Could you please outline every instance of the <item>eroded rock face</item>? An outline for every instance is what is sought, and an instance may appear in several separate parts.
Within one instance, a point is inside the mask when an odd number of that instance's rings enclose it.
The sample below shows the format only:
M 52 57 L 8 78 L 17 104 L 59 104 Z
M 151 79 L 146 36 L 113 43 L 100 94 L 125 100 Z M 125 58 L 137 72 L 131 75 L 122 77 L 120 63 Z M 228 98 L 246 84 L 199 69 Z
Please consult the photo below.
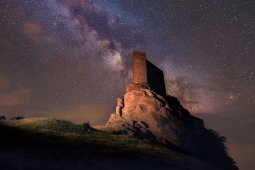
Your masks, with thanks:
M 109 130 L 120 132 L 124 132 L 138 137 L 145 138 L 149 139 L 153 141 L 159 141 L 163 143 L 170 143 L 177 147 L 182 149 L 186 149 L 186 146 L 180 138 L 184 137 L 192 124 L 193 127 L 195 124 L 201 128 L 203 128 L 203 121 L 190 115 L 189 112 L 182 107 L 176 98 L 168 96 L 162 96 L 157 94 L 144 85 L 129 84 L 127 87 L 127 91 L 125 95 L 123 100 L 117 99 L 116 113 L 112 114 L 106 126 Z
M 202 120 L 191 115 L 188 110 L 182 107 L 177 99 L 177 98 L 167 95 L 163 96 L 157 94 L 153 91 L 145 84 L 129 84 L 126 88 L 126 93 L 123 99 L 118 98 L 117 100 L 116 113 L 113 113 L 105 126 L 104 126 L 99 129 L 114 133 L 125 133 L 136 137 L 148 139 L 154 142 L 159 142 L 171 147 L 188 153 L 192 155 L 220 165 L 227 169 L 238 169 L 234 164 L 233 158 L 229 157 L 225 148 L 223 137 L 216 132 L 205 128 Z
M 117 98 L 117 99 L 116 113 L 115 114 L 119 116 L 122 116 L 122 110 L 124 106 L 123 99 L 119 98 Z

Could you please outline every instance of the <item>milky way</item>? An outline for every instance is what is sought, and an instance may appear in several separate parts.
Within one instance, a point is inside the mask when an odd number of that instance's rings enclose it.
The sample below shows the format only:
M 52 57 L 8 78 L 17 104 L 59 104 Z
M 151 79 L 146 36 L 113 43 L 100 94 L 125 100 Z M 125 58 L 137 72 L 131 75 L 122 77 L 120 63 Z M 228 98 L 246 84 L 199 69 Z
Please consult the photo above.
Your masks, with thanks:
M 26 117 L 37 116 L 56 116 L 79 122 L 90 120 L 95 124 L 103 124 L 114 109 L 116 98 L 124 95 L 125 85 L 131 82 L 132 51 L 143 51 L 147 53 L 148 59 L 164 71 L 168 93 L 177 97 L 185 107 L 195 114 L 218 114 L 225 115 L 234 114 L 239 116 L 254 113 L 255 105 L 255 16 L 255 1 L 221 0 L 208 1 L 204 0 L 188 1 L 176 1 L 166 0 L 162 1 L 142 0 L 138 1 L 104 0 L 21 0 L 10 1 L 2 0 L 0 12 L 1 31 L 0 40 L 0 115 L 4 114 L 8 117 L 19 114 Z

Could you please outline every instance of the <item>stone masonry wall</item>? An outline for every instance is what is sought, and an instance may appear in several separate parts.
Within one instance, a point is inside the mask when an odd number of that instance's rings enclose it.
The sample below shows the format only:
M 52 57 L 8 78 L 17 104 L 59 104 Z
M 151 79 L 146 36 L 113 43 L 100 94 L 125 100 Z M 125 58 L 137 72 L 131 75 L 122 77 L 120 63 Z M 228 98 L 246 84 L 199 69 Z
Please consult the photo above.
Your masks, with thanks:
M 133 83 L 136 84 L 144 84 L 148 83 L 147 79 L 147 75 L 146 58 L 146 54 L 142 52 L 133 52 Z
M 164 78 L 164 74 L 162 70 L 161 70 L 149 61 L 147 60 L 146 64 L 147 66 L 147 80 L 150 88 L 157 93 L 164 96 L 165 94 L 166 96 L 166 91 Z

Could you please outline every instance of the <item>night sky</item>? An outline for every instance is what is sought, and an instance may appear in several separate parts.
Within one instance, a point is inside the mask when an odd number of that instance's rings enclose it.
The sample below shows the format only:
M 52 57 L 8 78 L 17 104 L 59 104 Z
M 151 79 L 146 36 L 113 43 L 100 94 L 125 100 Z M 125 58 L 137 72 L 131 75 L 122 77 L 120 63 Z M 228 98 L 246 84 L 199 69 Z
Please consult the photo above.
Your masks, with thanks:
M 255 0 L 148 0 L 23 0 L 0 0 L 0 115 L 4 115 L 8 118 L 19 115 L 26 117 L 51 116 L 66 119 L 78 123 L 90 121 L 91 125 L 105 124 L 110 114 L 114 112 L 117 98 L 123 96 L 126 84 L 132 82 L 132 51 L 143 51 L 147 53 L 147 58 L 164 71 L 167 90 L 170 95 L 176 96 L 187 109 L 194 115 L 204 119 L 206 127 L 212 128 L 218 131 L 228 139 L 227 143 L 230 153 L 236 161 L 241 170 L 251 170 L 255 165 L 254 155 L 255 151 L 255 27 Z

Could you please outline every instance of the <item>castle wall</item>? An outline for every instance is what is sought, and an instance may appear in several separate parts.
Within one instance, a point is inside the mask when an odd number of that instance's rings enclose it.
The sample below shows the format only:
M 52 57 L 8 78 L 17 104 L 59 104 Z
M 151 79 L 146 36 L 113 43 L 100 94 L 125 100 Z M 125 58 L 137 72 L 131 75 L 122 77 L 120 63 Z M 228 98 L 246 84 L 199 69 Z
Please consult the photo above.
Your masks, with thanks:
M 166 95 L 166 91 L 164 78 L 164 74 L 162 70 L 161 70 L 150 62 L 151 61 L 146 60 L 146 54 L 142 52 L 133 52 L 133 83 L 136 84 L 148 84 L 151 89 L 157 93 L 162 95 Z
M 142 52 L 133 52 L 133 83 L 136 84 L 144 84 L 148 83 L 147 79 L 147 75 L 146 58 L 146 54 Z
M 166 90 L 165 85 L 164 74 L 162 70 L 161 70 L 149 61 L 147 60 L 146 64 L 147 68 L 147 80 L 150 88 L 157 93 L 161 95 L 166 95 Z

